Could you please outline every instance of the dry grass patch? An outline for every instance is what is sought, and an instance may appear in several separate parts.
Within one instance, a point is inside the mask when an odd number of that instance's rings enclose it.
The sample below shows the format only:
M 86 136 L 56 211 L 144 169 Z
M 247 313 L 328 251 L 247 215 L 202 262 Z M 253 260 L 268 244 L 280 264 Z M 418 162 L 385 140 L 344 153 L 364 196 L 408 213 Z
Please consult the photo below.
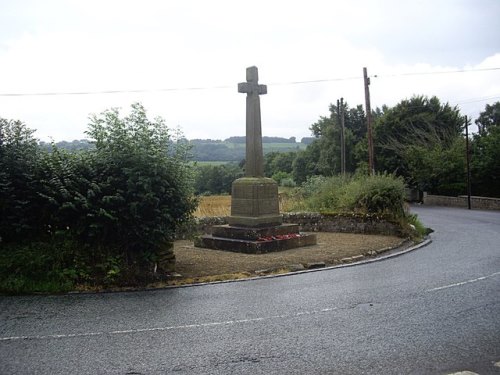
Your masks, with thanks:
M 201 196 L 197 210 L 195 212 L 195 217 L 219 217 L 230 216 L 231 204 L 231 195 L 212 195 L 210 196 Z M 292 208 L 294 203 L 287 193 L 279 193 L 279 200 L 280 212 L 288 212 Z
M 231 195 L 214 195 L 212 196 L 201 196 L 199 204 L 197 209 L 195 212 L 195 217 L 222 217 L 230 215 L 231 201 Z
M 325 262 L 327 266 L 341 263 L 341 259 L 365 254 L 385 248 L 401 246 L 403 239 L 392 236 L 334 233 L 317 233 L 318 239 L 318 245 L 265 254 L 246 254 L 199 248 L 194 248 L 192 241 L 177 241 L 174 246 L 176 258 L 176 271 L 181 274 L 183 278 L 204 278 L 208 276 L 243 274 L 247 273 L 256 276 L 255 271 L 272 268 L 277 270 L 281 268 L 285 271 L 290 265 L 320 262 Z

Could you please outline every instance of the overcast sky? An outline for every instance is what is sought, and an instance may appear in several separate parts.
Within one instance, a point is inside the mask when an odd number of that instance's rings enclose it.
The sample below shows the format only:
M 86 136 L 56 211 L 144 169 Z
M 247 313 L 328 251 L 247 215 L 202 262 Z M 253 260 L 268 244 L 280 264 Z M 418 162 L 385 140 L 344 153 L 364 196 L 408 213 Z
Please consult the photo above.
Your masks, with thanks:
M 500 68 L 500 51 L 500 0 L 377 0 L 322 1 L 222 0 L 115 0 L 0 0 L 0 117 L 21 120 L 36 130 L 38 139 L 70 140 L 84 138 L 89 115 L 113 107 L 121 107 L 125 114 L 133 102 L 141 102 L 152 116 L 162 116 L 172 128 L 179 127 L 188 138 L 223 139 L 233 135 L 243 135 L 245 126 L 245 95 L 237 93 L 237 83 L 244 81 L 246 67 L 254 65 L 259 68 L 260 83 L 268 85 L 268 94 L 261 98 L 263 135 L 301 138 L 310 135 L 309 126 L 323 116 L 328 116 L 328 105 L 342 96 L 352 106 L 364 103 L 362 69 L 365 65 L 371 78 L 372 108 L 386 104 L 390 106 L 414 95 L 436 95 L 443 101 L 459 107 L 464 115 L 476 117 L 486 104 L 500 100 Z M 144 90 L 140 92 L 83 95 L 11 96 L 5 94 L 98 92 Z M 315 80 L 327 80 L 314 83 L 290 83 Z M 437 74 L 456 70 L 472 72 Z M 406 75 L 409 73 L 432 73 L 421 75 Z

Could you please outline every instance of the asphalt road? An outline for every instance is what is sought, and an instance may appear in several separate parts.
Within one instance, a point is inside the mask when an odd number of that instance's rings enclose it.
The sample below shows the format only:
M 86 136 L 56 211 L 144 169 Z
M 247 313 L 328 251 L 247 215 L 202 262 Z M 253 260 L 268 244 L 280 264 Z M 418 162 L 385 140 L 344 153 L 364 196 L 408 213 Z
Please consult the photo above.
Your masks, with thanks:
M 500 212 L 471 211 L 456 209 L 417 207 L 416 211 L 426 225 L 435 229 L 430 245 L 397 257 L 374 263 L 277 278 L 144 292 L 51 296 L 0 297 L 0 374 L 348 374 L 445 374 L 468 370 L 481 374 L 500 374 L 500 236 Z

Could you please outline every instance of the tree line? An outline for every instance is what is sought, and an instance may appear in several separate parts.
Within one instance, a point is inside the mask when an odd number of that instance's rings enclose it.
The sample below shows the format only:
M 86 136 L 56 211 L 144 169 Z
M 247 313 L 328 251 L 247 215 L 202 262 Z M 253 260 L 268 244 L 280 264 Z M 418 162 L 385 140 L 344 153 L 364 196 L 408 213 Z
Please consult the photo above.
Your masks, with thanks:
M 465 118 L 458 109 L 440 101 L 437 97 L 416 96 L 403 100 L 393 107 L 383 106 L 372 111 L 376 171 L 402 176 L 409 187 L 430 193 L 455 196 L 467 193 L 466 181 Z M 300 185 L 313 175 L 332 176 L 341 174 L 341 131 L 337 105 L 331 104 L 329 108 L 330 115 L 322 117 L 309 127 L 315 139 L 304 150 L 284 152 L 270 152 L 265 155 L 265 174 L 286 186 Z M 500 198 L 500 101 L 486 106 L 475 121 L 479 131 L 470 137 L 470 159 L 473 194 Z M 345 120 L 346 173 L 351 174 L 368 174 L 368 156 L 366 115 L 361 104 L 352 108 L 346 102 L 344 106 Z M 244 161 L 239 169 L 237 164 L 199 167 L 196 192 L 230 193 L 230 181 L 243 173 Z M 211 173 L 217 181 L 217 187 L 212 190 L 210 178 Z
M 184 138 L 177 141 L 186 143 L 190 147 L 193 160 L 198 161 L 209 161 L 240 162 L 245 156 L 245 136 L 234 136 L 223 140 L 201 139 L 195 139 L 189 140 Z M 264 153 L 273 152 L 273 150 L 279 150 L 283 152 L 290 151 L 294 151 L 304 148 L 315 139 L 312 137 L 303 137 L 299 143 L 294 136 L 289 138 L 264 136 L 263 143 Z M 82 150 L 88 150 L 94 147 L 93 143 L 86 139 L 67 141 L 56 142 L 55 147 L 74 152 Z M 40 146 L 45 150 L 50 151 L 53 143 L 40 141 Z

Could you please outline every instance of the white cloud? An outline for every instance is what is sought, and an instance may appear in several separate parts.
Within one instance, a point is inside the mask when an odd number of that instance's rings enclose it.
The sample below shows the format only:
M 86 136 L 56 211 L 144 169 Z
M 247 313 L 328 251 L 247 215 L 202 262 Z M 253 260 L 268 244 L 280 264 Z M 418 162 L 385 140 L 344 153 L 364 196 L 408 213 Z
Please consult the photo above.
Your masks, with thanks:
M 0 97 L 0 116 L 21 119 L 37 130 L 39 138 L 70 139 L 83 137 L 88 115 L 118 105 L 126 110 L 133 101 L 141 101 L 152 115 L 162 115 L 172 127 L 179 125 L 189 138 L 222 138 L 244 133 L 244 96 L 237 93 L 236 84 L 244 80 L 246 66 L 258 65 L 262 84 L 269 84 L 268 95 L 262 96 L 263 134 L 300 137 L 309 135 L 309 126 L 328 112 L 328 105 L 343 96 L 350 105 L 365 104 L 361 69 L 366 65 L 370 75 L 380 75 L 371 79 L 372 106 L 391 105 L 414 94 L 435 95 L 451 104 L 459 104 L 465 114 L 477 115 L 488 101 L 473 101 L 481 98 L 500 96 L 499 71 L 402 76 L 397 74 L 416 72 L 433 72 L 500 67 L 500 53 L 496 42 L 491 42 L 492 29 L 482 25 L 474 39 L 461 38 L 462 46 L 457 46 L 457 33 L 465 16 L 480 25 L 489 18 L 480 16 L 489 10 L 463 3 L 451 7 L 448 1 L 439 2 L 425 1 L 403 6 L 398 2 L 338 2 L 309 1 L 306 7 L 302 1 L 255 1 L 248 7 L 237 1 L 202 1 L 190 0 L 181 2 L 145 1 L 101 1 L 71 2 L 54 0 L 45 2 L 18 1 L 20 5 L 10 5 L 0 18 L 6 30 L 4 40 L 0 35 L 0 93 L 66 92 L 228 86 L 228 89 L 194 90 L 71 96 L 46 96 Z M 278 83 L 349 77 L 356 79 L 292 85 L 274 85 Z M 434 17 L 432 11 L 450 13 L 445 22 L 439 14 Z M 496 10 L 489 0 L 483 0 L 478 3 Z M 471 52 L 464 59 L 457 50 Z M 495 53 L 484 54 L 494 46 Z

